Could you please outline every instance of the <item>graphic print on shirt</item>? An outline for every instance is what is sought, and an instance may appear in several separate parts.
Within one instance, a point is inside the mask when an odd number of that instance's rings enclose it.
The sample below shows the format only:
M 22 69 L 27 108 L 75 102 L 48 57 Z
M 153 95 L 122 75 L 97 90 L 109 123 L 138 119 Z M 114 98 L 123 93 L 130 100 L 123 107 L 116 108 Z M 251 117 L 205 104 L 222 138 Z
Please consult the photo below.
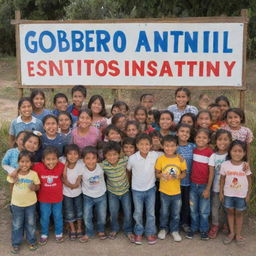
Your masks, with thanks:
M 234 177 L 232 181 L 232 185 L 231 183 L 230 187 L 236 189 L 240 189 L 241 188 L 241 184 L 238 183 L 238 178 Z
M 89 184 L 93 186 L 97 185 L 98 183 L 99 185 L 100 179 L 100 175 L 95 175 L 97 176 L 90 177 L 89 180 Z
M 168 174 L 175 178 L 177 177 L 177 174 L 178 176 L 180 172 L 180 168 L 176 165 L 170 164 L 168 165 L 167 165 L 163 168 L 162 173 L 164 174 Z
M 23 178 L 19 178 L 16 184 L 16 185 L 20 190 L 24 190 L 27 189 L 28 185 L 32 183 L 32 180 L 30 179 Z
M 46 187 L 52 187 L 57 186 L 56 181 L 55 183 L 54 179 L 58 179 L 58 176 L 50 175 L 46 175 L 48 176 L 42 176 L 41 178 L 46 180 L 46 182 L 42 184 Z

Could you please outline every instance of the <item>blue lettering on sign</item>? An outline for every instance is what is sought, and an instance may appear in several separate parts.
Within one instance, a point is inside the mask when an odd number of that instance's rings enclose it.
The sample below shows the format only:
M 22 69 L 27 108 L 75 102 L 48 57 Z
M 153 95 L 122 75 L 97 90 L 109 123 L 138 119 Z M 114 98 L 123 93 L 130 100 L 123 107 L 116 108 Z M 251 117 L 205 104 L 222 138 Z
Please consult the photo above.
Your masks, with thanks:
M 169 33 L 173 36 L 174 36 L 173 51 L 174 53 L 178 53 L 179 45 L 179 37 L 185 33 L 182 31 L 172 31 Z
M 73 31 L 71 31 L 72 47 L 72 51 L 77 52 L 82 51 L 82 50 L 84 47 L 83 41 L 84 37 L 84 35 L 81 31 L 75 30 Z
M 100 52 L 102 51 L 102 47 L 103 48 L 105 52 L 109 52 L 109 48 L 108 48 L 107 44 L 110 40 L 110 36 L 108 32 L 105 30 L 98 30 L 96 31 L 97 47 L 97 51 Z
M 189 47 L 193 53 L 197 53 L 198 51 L 198 32 L 195 32 L 194 30 L 193 34 L 193 38 L 192 38 L 190 33 L 189 32 L 185 32 L 184 48 L 184 52 L 186 53 L 189 52 Z
M 38 46 L 36 41 L 31 41 L 31 46 L 29 44 L 30 37 L 33 37 L 34 38 L 36 34 L 36 32 L 34 31 L 29 31 L 26 33 L 25 40 L 25 46 L 28 52 L 32 53 L 36 53 L 38 50 Z M 32 48 L 30 47 L 32 46 Z
M 204 43 L 203 46 L 203 51 L 204 53 L 208 53 L 209 51 L 209 39 L 210 31 L 204 31 L 203 36 Z
M 168 48 L 168 32 L 164 31 L 162 34 L 162 37 L 159 32 L 160 31 L 154 31 L 154 52 L 158 52 L 160 51 L 159 49 L 160 47 L 162 52 L 167 52 Z
M 93 37 L 92 36 L 90 36 L 94 34 L 94 30 L 87 30 L 85 33 L 85 51 L 88 52 L 94 52 L 95 50 L 96 49 L 92 46 L 90 46 L 93 41 Z
M 123 31 L 117 31 L 114 33 L 113 42 L 113 47 L 116 52 L 124 52 L 124 51 L 126 48 L 126 37 Z
M 59 51 L 61 52 L 65 52 L 69 50 L 70 48 L 70 44 L 66 37 L 67 37 L 67 36 L 66 32 L 62 30 L 58 30 L 57 32 L 58 38 Z
M 224 36 L 223 41 L 223 53 L 232 53 L 233 51 L 233 49 L 232 48 L 228 48 L 228 36 L 229 32 L 228 31 L 224 31 L 224 35 L 222 36 Z
M 151 50 L 147 37 L 146 32 L 144 31 L 140 31 L 138 40 L 136 50 L 134 51 L 139 52 L 141 51 L 141 47 L 145 47 L 145 51 L 148 52 L 152 51 Z
M 56 41 L 55 36 L 51 33 L 53 32 L 48 31 L 44 31 L 40 34 L 39 39 L 39 46 L 42 51 L 46 53 L 52 52 L 55 49 L 56 45 Z M 44 37 L 48 37 L 50 40 L 49 39 L 50 44 L 49 48 L 46 48 L 43 42 L 44 38 Z

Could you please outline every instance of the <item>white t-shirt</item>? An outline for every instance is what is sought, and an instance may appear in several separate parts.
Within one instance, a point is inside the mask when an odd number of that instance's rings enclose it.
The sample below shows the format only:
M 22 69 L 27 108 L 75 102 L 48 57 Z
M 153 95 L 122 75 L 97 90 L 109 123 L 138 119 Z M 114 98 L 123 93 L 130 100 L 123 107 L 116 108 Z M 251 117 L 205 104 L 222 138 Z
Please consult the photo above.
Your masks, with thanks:
M 219 193 L 220 189 L 220 169 L 221 165 L 226 159 L 227 153 L 223 154 L 213 153 L 210 157 L 209 162 L 209 166 L 213 166 L 214 168 L 214 177 L 212 190 L 217 193 Z
M 95 170 L 91 171 L 84 165 L 83 169 L 82 178 L 82 193 L 90 197 L 97 198 L 103 195 L 106 191 L 106 186 L 104 178 L 104 173 L 102 169 L 99 164 L 97 164 Z
M 155 180 L 156 182 L 155 173 L 155 164 L 157 159 L 160 155 L 158 152 L 152 151 L 149 152 L 146 158 L 142 157 L 139 151 L 129 157 L 128 162 L 127 169 L 128 171 L 132 171 L 132 189 L 138 191 L 146 191 L 150 189 L 155 186 Z

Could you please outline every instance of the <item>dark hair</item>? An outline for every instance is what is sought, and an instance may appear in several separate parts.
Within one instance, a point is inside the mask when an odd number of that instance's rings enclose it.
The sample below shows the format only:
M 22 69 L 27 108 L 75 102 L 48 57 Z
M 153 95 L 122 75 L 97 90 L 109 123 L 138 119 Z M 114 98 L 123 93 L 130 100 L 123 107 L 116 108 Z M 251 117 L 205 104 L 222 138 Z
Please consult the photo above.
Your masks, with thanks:
M 71 95 L 73 96 L 74 93 L 78 91 L 82 93 L 85 99 L 87 95 L 87 89 L 82 85 L 78 85 L 74 86 L 71 90 Z
M 83 159 L 87 154 L 88 154 L 90 153 L 96 155 L 97 159 L 98 157 L 98 153 L 96 147 L 91 146 L 87 146 L 83 148 L 81 156 L 82 156 Z
M 128 110 L 129 112 L 129 107 L 125 102 L 121 101 L 117 101 L 112 105 L 111 110 L 111 114 L 113 109 L 114 108 L 116 107 L 119 108 L 122 106 L 125 106 L 127 112 Z
M 90 99 L 88 105 L 88 107 L 90 110 L 93 103 L 94 102 L 98 99 L 100 101 L 102 108 L 101 112 L 99 114 L 100 116 L 105 117 L 107 114 L 105 106 L 105 103 L 103 97 L 100 95 L 93 95 Z
M 196 122 L 197 122 L 200 115 L 204 113 L 208 114 L 211 120 L 212 120 L 212 115 L 209 110 L 203 109 L 204 110 L 200 110 L 197 115 L 196 118 Z
M 142 94 L 140 97 L 140 102 L 142 102 L 144 98 L 149 97 L 147 96 L 154 97 L 153 94 L 147 93 L 146 94 Z
M 192 113 L 188 112 L 190 113 L 186 113 L 181 116 L 179 123 L 182 123 L 182 118 L 187 116 L 191 118 L 193 122 L 193 126 L 195 126 L 196 122 L 196 115 Z
M 65 148 L 64 152 L 64 156 L 67 157 L 67 154 L 71 151 L 76 151 L 80 156 L 80 151 L 79 147 L 75 144 L 68 144 L 70 145 L 66 145 Z
M 126 130 L 127 132 L 128 126 L 132 125 L 136 126 L 137 129 L 140 133 L 140 126 L 138 121 L 134 120 L 131 120 L 127 121 L 125 128 L 125 132 Z
M 120 144 L 114 141 L 110 141 L 106 143 L 103 148 L 103 153 L 104 157 L 109 151 L 116 151 L 119 155 L 121 152 L 121 148 Z
M 220 95 L 222 96 L 218 96 L 215 100 L 216 105 L 217 104 L 221 101 L 225 101 L 230 108 L 230 103 L 227 97 L 223 95 Z
M 165 142 L 174 142 L 177 146 L 178 144 L 178 137 L 173 135 L 167 135 L 163 137 L 162 141 L 162 145 L 164 145 Z
M 126 116 L 125 115 L 121 113 L 118 113 L 116 114 L 112 117 L 111 122 L 112 125 L 116 125 L 116 124 L 121 117 L 125 117 L 126 119 Z
M 210 109 L 216 107 L 220 108 L 220 105 L 216 103 L 211 103 L 210 105 L 209 103 L 208 109 Z
M 42 155 L 42 159 L 45 159 L 46 156 L 50 154 L 55 154 L 58 159 L 59 152 L 58 154 L 58 149 L 54 146 L 47 146 L 43 151 Z
M 212 133 L 210 129 L 204 128 L 199 128 L 196 132 L 196 136 L 200 133 L 202 132 L 206 134 L 207 135 L 209 139 L 211 139 L 211 135 Z
M 51 118 L 53 118 L 56 122 L 58 125 L 58 120 L 56 116 L 51 114 L 49 114 L 45 116 L 42 121 L 44 126 L 46 122 L 46 121 Z
M 26 150 L 23 150 L 19 153 L 18 158 L 18 163 L 20 161 L 22 157 L 28 157 L 32 163 L 32 157 L 33 157 L 31 152 L 30 152 Z
M 149 132 L 149 136 L 152 138 L 155 137 L 159 137 L 161 140 L 162 138 L 163 137 L 159 131 L 155 130 L 154 130 Z
M 174 118 L 174 114 L 168 110 L 162 110 L 164 111 L 160 111 L 159 120 L 160 122 L 161 115 L 165 114 L 169 114 L 173 122 Z
M 112 124 L 111 124 L 107 126 L 104 131 L 104 136 L 108 136 L 111 130 L 113 130 L 120 134 L 122 138 L 123 136 L 123 134 L 121 130 L 114 125 Z
M 70 127 L 71 126 L 72 128 L 73 124 L 73 120 L 72 117 L 70 113 L 66 111 L 60 111 L 58 114 L 57 118 L 58 120 L 58 124 L 59 122 L 59 118 L 61 115 L 65 115 L 70 119 L 71 123 Z
M 39 148 L 40 148 L 42 144 L 40 136 L 39 136 L 33 132 L 29 131 L 26 131 L 23 141 L 23 147 L 27 141 L 32 137 L 36 137 L 38 139 L 39 143 L 38 149 Z
M 33 105 L 32 101 L 30 97 L 22 97 L 18 102 L 18 108 L 19 110 L 21 106 L 24 102 L 28 101 L 31 105 L 32 107 Z
M 214 140 L 215 144 L 217 143 L 216 142 L 221 135 L 223 134 L 227 134 L 230 141 L 231 143 L 232 141 L 232 135 L 230 131 L 222 129 L 218 129 L 214 135 Z M 215 150 L 217 151 L 218 149 L 216 144 Z
M 175 98 L 177 96 L 178 92 L 182 91 L 183 93 L 184 91 L 189 99 L 190 99 L 191 93 L 189 89 L 184 87 L 180 87 L 176 89 L 175 94 Z M 189 101 L 186 103 L 189 104 Z
M 14 145 L 16 148 L 17 144 L 16 141 L 20 136 L 20 135 L 24 133 L 26 135 L 27 132 L 25 131 L 20 131 L 15 137 L 15 141 Z M 24 140 L 24 139 L 23 138 L 23 140 Z
M 122 146 L 127 145 L 128 144 L 129 145 L 133 145 L 136 149 L 136 142 L 135 138 L 127 137 L 125 137 L 122 143 Z
M 159 121 L 160 115 L 160 111 L 158 110 L 149 110 L 148 113 L 148 115 L 153 115 L 155 120 L 155 123 L 158 123 Z
M 134 111 L 134 116 L 136 116 L 137 112 L 140 110 L 144 111 L 147 119 L 148 114 L 146 108 L 144 106 L 140 106 L 140 105 L 136 107 Z
M 55 94 L 55 95 L 53 99 L 53 103 L 56 104 L 57 100 L 57 99 L 61 98 L 65 98 L 65 99 L 68 103 L 68 99 L 67 96 L 63 93 L 59 93 Z
M 230 154 L 233 147 L 237 145 L 238 145 L 242 148 L 245 153 L 245 155 L 242 160 L 243 161 L 245 161 L 246 163 L 247 159 L 247 154 L 248 154 L 247 150 L 247 146 L 246 142 L 244 142 L 239 140 L 235 140 L 231 142 L 228 153 L 227 158 L 227 160 L 231 160 L 232 158 L 231 159 L 231 154 Z
M 227 112 L 226 110 L 224 114 L 224 118 L 226 121 L 228 114 L 228 113 L 232 112 L 236 114 L 240 117 L 241 121 L 241 124 L 244 124 L 245 122 L 245 114 L 243 110 L 239 108 L 231 108 L 227 110 Z
M 142 134 L 138 134 L 136 137 L 136 144 L 137 144 L 142 140 L 148 140 L 151 145 L 152 143 L 152 139 L 149 135 L 145 133 L 140 133 Z
M 45 95 L 43 91 L 39 89 L 33 89 L 30 96 L 32 103 L 33 107 L 35 107 L 33 101 L 33 100 L 37 95 L 41 95 L 43 97 L 44 101 L 46 100 Z M 44 104 L 43 106 L 45 106 L 45 101 Z
M 184 123 L 179 123 L 176 127 L 176 131 L 177 131 L 181 128 L 189 128 L 190 130 L 190 134 L 192 131 L 193 127 L 188 124 Z
M 80 109 L 78 116 L 78 120 L 79 118 L 80 117 L 82 113 L 87 113 L 89 117 L 91 117 L 92 120 L 93 116 L 91 109 L 86 108 L 81 110 Z

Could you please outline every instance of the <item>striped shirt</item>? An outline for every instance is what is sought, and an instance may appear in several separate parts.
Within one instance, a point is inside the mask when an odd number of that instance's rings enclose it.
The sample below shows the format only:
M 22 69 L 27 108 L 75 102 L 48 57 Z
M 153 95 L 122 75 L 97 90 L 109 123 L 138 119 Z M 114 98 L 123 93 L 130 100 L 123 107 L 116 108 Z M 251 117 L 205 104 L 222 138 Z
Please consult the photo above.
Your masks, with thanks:
M 118 162 L 115 166 L 111 165 L 107 160 L 104 160 L 101 164 L 101 166 L 104 172 L 107 177 L 107 190 L 112 193 L 116 195 L 122 195 L 128 192 L 129 190 L 129 183 L 128 178 L 126 172 L 126 168 L 128 160 L 128 157 L 124 157 L 120 158 Z

